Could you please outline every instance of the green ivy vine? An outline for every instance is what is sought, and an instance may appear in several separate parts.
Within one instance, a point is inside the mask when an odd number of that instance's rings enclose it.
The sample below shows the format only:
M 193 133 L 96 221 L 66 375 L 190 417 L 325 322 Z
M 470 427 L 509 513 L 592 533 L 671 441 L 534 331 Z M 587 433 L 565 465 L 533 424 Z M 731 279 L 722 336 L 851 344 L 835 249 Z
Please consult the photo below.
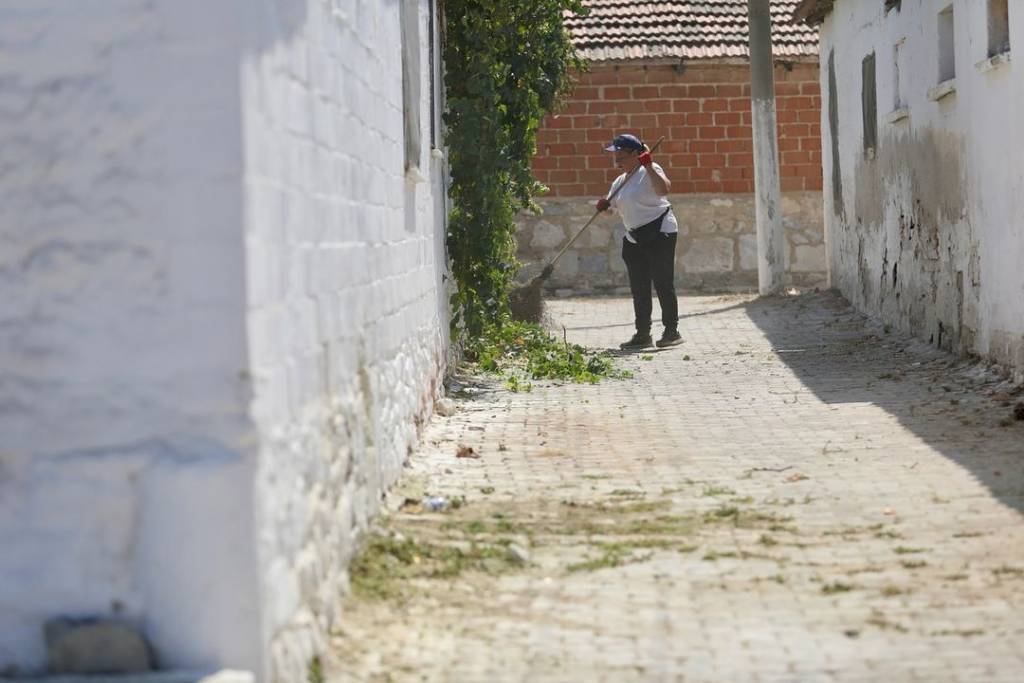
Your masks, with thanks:
M 444 0 L 445 32 L 443 45 L 446 80 L 445 140 L 449 155 L 453 208 L 449 217 L 447 244 L 452 274 L 457 288 L 451 299 L 453 328 L 462 327 L 472 338 L 480 335 L 488 324 L 507 319 L 508 291 L 517 269 L 514 215 L 519 210 L 536 208 L 532 197 L 546 189 L 531 176 L 530 163 L 536 149 L 536 135 L 543 116 L 554 107 L 569 87 L 569 70 L 582 69 L 584 64 L 576 57 L 563 23 L 563 12 L 586 13 L 580 0 Z

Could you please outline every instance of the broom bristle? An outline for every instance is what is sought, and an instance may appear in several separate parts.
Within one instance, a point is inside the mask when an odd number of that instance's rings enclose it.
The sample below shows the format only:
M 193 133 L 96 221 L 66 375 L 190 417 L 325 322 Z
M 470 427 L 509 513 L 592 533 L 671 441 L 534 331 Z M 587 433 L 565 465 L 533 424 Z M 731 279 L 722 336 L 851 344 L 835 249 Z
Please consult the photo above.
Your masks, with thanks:
M 554 270 L 554 263 L 548 263 L 543 269 L 540 274 L 524 285 L 515 285 L 509 294 L 510 309 L 514 319 L 522 321 L 540 323 L 543 316 L 543 284 L 552 274 Z
M 543 316 L 543 298 L 542 291 L 543 279 L 539 277 L 524 286 L 514 287 L 509 293 L 509 305 L 512 316 L 516 320 L 539 323 Z

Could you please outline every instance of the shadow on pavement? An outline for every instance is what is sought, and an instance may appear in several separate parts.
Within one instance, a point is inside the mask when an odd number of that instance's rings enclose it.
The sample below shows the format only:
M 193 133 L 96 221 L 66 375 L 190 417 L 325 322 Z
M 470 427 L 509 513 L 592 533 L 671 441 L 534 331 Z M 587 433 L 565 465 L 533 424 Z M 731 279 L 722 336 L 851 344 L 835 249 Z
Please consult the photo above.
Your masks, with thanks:
M 1014 405 L 1024 399 L 1024 392 L 976 361 L 956 357 L 904 335 L 886 333 L 880 324 L 859 313 L 837 292 L 762 298 L 744 304 L 748 316 L 771 342 L 773 352 L 818 399 L 830 405 L 868 403 L 883 409 L 923 442 L 969 472 L 1005 505 L 1024 512 L 1024 422 L 1013 419 Z
M 744 301 L 717 308 L 695 312 L 689 312 L 680 311 L 679 317 L 681 322 L 686 319 L 719 314 L 727 311 L 745 308 L 748 302 Z M 632 329 L 634 326 L 632 322 L 621 323 L 591 326 L 566 326 L 565 331 L 584 331 L 623 328 Z M 653 318 L 653 327 L 657 328 L 662 322 L 661 318 Z M 630 311 L 626 310 L 624 313 L 624 318 L 632 317 Z M 657 303 L 655 307 L 657 310 Z
M 470 373 L 461 368 L 455 368 L 444 381 L 445 393 L 448 398 L 467 400 L 479 400 L 505 390 L 502 382 L 497 376 L 475 375 Z

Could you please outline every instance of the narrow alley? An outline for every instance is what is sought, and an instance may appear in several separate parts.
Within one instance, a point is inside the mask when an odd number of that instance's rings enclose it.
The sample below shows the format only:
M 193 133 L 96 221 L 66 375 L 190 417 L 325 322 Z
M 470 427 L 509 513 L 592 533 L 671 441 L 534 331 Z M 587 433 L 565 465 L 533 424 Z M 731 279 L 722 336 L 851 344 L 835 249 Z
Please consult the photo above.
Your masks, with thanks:
M 765 299 L 735 295 L 681 299 L 683 346 L 621 357 L 633 377 L 590 385 L 535 384 L 530 392 L 511 393 L 494 380 L 462 377 L 450 387 L 456 414 L 434 417 L 353 576 L 354 589 L 323 670 L 328 681 L 800 681 L 1020 681 L 1024 665 L 1024 422 L 1014 419 L 1014 407 L 1023 397 L 978 366 L 881 328 L 829 293 Z M 574 299 L 549 302 L 550 327 L 572 342 L 609 349 L 630 335 L 628 299 Z M 444 496 L 451 508 L 432 513 L 418 503 L 425 496 Z

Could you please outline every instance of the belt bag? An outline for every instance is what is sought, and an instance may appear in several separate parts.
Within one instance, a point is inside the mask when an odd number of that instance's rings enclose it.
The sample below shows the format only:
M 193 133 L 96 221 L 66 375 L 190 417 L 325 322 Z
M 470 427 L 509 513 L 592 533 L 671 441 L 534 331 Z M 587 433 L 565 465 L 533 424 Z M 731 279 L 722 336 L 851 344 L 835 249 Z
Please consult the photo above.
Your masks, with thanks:
M 628 231 L 629 235 L 634 239 L 637 244 L 641 246 L 650 244 L 657 238 L 661 231 L 661 227 L 665 217 L 671 209 L 671 205 L 657 218 L 643 225 L 637 227 Z

